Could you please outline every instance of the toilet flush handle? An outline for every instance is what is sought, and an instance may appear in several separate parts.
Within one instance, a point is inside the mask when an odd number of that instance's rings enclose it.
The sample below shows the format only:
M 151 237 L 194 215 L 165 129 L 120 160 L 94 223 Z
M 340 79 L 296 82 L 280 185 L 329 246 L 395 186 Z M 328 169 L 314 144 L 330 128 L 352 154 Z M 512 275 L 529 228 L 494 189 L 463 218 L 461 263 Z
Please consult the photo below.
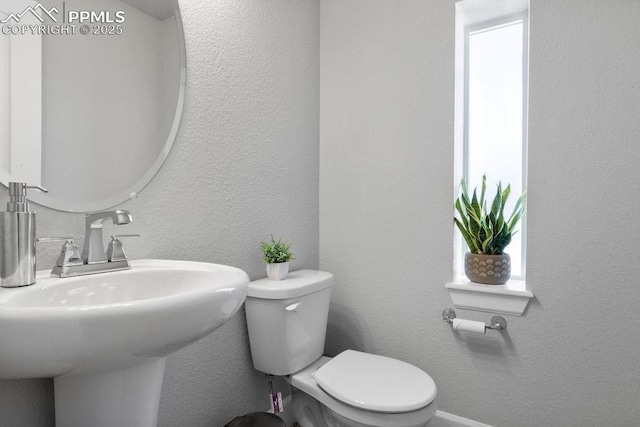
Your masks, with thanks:
M 284 309 L 288 312 L 296 312 L 300 311 L 298 310 L 301 303 L 300 302 L 296 302 L 296 303 L 291 304 Z

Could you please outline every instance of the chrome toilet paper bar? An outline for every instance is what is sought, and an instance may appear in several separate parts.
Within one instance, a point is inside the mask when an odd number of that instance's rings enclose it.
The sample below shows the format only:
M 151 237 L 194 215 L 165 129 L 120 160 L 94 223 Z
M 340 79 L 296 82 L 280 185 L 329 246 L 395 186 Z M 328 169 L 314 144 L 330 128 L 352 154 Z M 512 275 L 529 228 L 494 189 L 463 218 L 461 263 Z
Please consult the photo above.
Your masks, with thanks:
M 505 318 L 501 316 L 497 315 L 492 317 L 489 324 L 485 324 L 485 329 L 496 330 L 503 330 L 507 328 L 507 323 Z M 456 319 L 456 312 L 452 309 L 444 309 L 442 313 L 443 320 L 448 323 L 452 325 L 454 319 Z

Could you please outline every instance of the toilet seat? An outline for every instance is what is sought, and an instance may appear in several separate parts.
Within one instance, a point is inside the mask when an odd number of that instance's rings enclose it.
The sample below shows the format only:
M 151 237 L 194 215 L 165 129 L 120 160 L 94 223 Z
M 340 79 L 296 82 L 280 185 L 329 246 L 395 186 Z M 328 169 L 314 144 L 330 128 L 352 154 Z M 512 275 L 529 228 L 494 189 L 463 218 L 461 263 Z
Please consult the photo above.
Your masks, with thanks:
M 355 424 L 371 427 L 424 427 L 429 420 L 433 417 L 437 408 L 436 399 L 426 406 L 415 411 L 400 413 L 391 413 L 377 412 L 361 409 L 345 403 L 331 396 L 320 387 L 314 377 L 315 372 L 333 359 L 324 356 L 307 367 L 286 378 L 294 389 L 293 408 L 302 401 L 296 397 L 294 393 L 301 392 L 309 396 L 317 401 L 328 410 L 333 412 L 347 419 L 360 424 Z M 326 427 L 327 423 L 320 422 L 314 426 Z M 353 425 L 347 423 L 344 425 Z
M 334 398 L 348 405 L 367 411 L 389 413 L 404 413 L 418 410 L 425 407 L 434 401 L 437 391 L 435 383 L 431 377 L 420 369 L 408 363 L 387 357 L 350 350 L 346 350 L 335 357 L 314 372 L 313 376 L 317 383 L 323 390 Z

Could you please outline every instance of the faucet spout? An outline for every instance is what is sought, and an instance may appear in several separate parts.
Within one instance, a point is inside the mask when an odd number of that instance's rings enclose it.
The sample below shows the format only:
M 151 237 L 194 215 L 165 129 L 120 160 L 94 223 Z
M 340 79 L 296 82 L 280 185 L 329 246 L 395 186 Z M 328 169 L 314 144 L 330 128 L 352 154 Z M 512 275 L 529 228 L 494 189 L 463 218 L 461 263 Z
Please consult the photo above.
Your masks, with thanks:
M 111 220 L 116 225 L 120 225 L 129 224 L 132 220 L 130 212 L 125 210 L 117 210 L 111 211 L 99 212 L 87 214 L 85 218 L 85 238 L 82 256 L 83 264 L 90 264 L 103 263 L 107 261 L 102 234 L 102 227 L 105 221 Z
M 118 225 L 129 224 L 132 220 L 130 212 L 125 210 L 116 210 L 114 211 L 108 211 L 92 213 L 86 215 L 86 220 L 87 226 L 94 228 L 101 228 L 103 223 L 107 220 L 111 219 L 114 224 Z

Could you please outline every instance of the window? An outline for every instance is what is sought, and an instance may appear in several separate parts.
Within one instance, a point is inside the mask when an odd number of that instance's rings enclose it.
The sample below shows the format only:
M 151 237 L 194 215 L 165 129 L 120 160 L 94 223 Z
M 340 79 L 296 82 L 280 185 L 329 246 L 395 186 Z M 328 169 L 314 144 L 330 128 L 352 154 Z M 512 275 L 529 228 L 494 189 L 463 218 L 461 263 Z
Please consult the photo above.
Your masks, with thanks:
M 462 147 L 457 152 L 457 181 L 466 177 L 470 190 L 481 185 L 482 175 L 486 174 L 488 182 L 487 192 L 492 198 L 498 181 L 511 184 L 512 194 L 505 210 L 510 213 L 519 195 L 526 187 L 527 106 L 528 34 L 528 5 L 520 1 L 513 1 L 513 6 L 526 9 L 502 15 L 490 14 L 477 12 L 486 1 L 468 0 L 457 3 L 458 35 L 461 41 L 457 65 L 459 76 L 457 83 L 457 123 L 457 139 Z M 523 219 L 507 250 L 512 259 L 512 278 L 522 280 L 525 276 L 525 220 Z M 466 247 L 461 239 L 455 244 L 459 249 L 455 269 L 456 275 L 463 275 L 462 260 Z M 464 8 L 470 4 L 477 7 L 471 13 Z
M 487 195 L 493 199 L 498 181 L 511 184 L 511 196 L 505 210 L 509 216 L 518 197 L 526 186 L 528 55 L 528 0 L 458 0 L 456 4 L 455 149 L 455 183 L 466 177 L 470 191 L 481 185 L 483 174 L 488 178 Z M 454 280 L 446 285 L 454 305 L 460 308 L 521 316 L 533 295 L 524 280 L 526 266 L 525 262 L 526 214 L 506 251 L 511 255 L 512 271 L 511 280 L 504 285 L 482 285 L 469 282 L 464 275 L 463 258 L 468 249 L 459 233 L 455 232 L 454 253 Z

